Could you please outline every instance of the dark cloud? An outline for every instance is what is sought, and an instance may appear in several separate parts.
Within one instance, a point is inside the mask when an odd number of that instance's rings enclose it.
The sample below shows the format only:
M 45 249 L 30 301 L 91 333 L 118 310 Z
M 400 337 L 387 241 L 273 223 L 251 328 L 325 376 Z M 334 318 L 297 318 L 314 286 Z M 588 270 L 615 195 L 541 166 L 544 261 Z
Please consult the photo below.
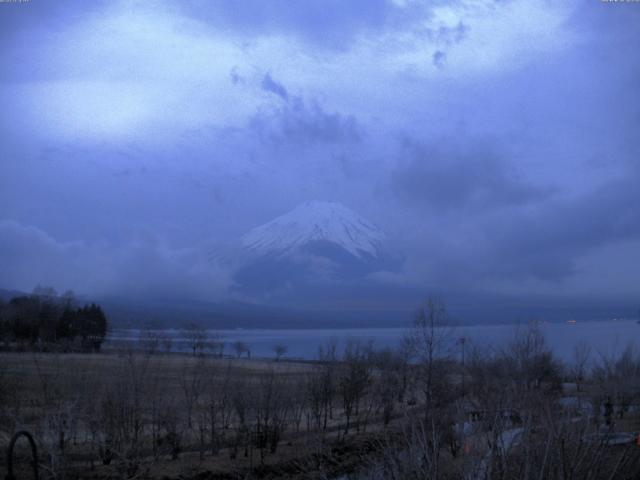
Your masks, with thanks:
M 497 146 L 481 141 L 469 144 L 462 140 L 450 139 L 431 144 L 422 144 L 409 140 L 404 142 L 398 167 L 393 173 L 391 179 L 392 189 L 399 198 L 421 206 L 428 206 L 437 211 L 446 212 L 468 209 L 474 211 L 495 208 L 517 206 L 545 198 L 549 192 L 534 186 L 521 178 L 521 173 L 516 171 L 514 165 Z
M 419 2 L 411 2 L 408 6 L 402 7 L 389 0 L 355 0 L 346 3 L 340 0 L 309 0 L 301 4 L 294 4 L 286 0 L 249 0 L 244 2 L 242 8 L 225 1 L 209 1 L 179 2 L 176 7 L 182 12 L 218 28 L 224 28 L 236 34 L 253 36 L 285 33 L 324 48 L 335 49 L 345 49 L 360 34 L 366 32 L 379 34 L 388 29 L 400 28 L 418 23 L 429 11 L 431 5 L 423 5 Z
M 434 65 L 439 68 L 443 68 L 446 64 L 446 60 L 447 58 L 446 53 L 440 50 L 437 50 L 433 55 L 432 60 Z
M 261 85 L 262 89 L 268 92 L 272 93 L 276 95 L 285 101 L 288 101 L 289 96 L 285 87 L 280 83 L 276 81 L 271 77 L 270 73 L 267 73 L 263 78 Z
M 0 221 L 0 285 L 11 285 L 24 291 L 31 291 L 36 284 L 52 285 L 61 291 L 70 288 L 80 292 L 95 294 L 109 293 L 122 296 L 146 298 L 215 298 L 227 294 L 228 272 L 211 267 L 203 268 L 206 261 L 201 248 L 179 249 L 172 248 L 151 235 L 145 237 L 139 236 L 132 242 L 124 245 L 113 244 L 105 241 L 92 243 L 80 242 L 61 242 L 39 228 L 12 221 Z
M 460 42 L 466 38 L 469 28 L 469 27 L 462 22 L 460 22 L 454 27 L 440 26 L 435 29 L 432 28 L 426 29 L 426 33 L 429 38 L 438 43 L 444 45 L 452 45 Z
M 293 145 L 306 145 L 356 143 L 360 141 L 362 137 L 361 128 L 353 115 L 346 115 L 336 112 L 327 112 L 317 101 L 307 102 L 298 97 L 293 97 L 286 105 L 258 113 L 251 121 L 249 127 L 263 142 Z
M 519 277 L 531 275 L 544 279 L 561 279 L 576 272 L 576 261 L 589 251 L 626 240 L 640 240 L 640 196 L 636 188 L 640 178 L 629 177 L 623 180 L 612 181 L 599 188 L 573 199 L 556 199 L 545 204 L 533 212 L 523 212 L 509 220 L 492 225 L 495 254 L 495 269 L 501 275 L 511 275 Z
M 238 73 L 238 71 L 237 67 L 235 67 L 231 70 L 230 75 L 230 77 L 232 84 L 237 85 L 243 82 L 244 82 L 244 78 Z

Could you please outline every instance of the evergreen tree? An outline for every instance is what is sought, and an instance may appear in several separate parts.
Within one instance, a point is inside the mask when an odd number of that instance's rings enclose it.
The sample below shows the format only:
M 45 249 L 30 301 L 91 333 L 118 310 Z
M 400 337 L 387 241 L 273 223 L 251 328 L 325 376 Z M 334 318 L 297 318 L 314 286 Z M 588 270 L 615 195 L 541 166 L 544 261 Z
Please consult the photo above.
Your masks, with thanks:
M 45 346 L 49 344 L 60 343 L 67 345 L 71 344 L 76 338 L 80 337 L 83 349 L 96 351 L 100 349 L 108 330 L 108 322 L 102 308 L 94 303 L 78 308 L 73 307 L 74 300 L 72 294 L 66 294 L 62 297 L 55 296 L 47 289 L 39 286 L 37 294 L 12 298 L 8 304 L 0 304 L 0 337 L 6 341 L 15 341 L 20 346 L 40 344 Z

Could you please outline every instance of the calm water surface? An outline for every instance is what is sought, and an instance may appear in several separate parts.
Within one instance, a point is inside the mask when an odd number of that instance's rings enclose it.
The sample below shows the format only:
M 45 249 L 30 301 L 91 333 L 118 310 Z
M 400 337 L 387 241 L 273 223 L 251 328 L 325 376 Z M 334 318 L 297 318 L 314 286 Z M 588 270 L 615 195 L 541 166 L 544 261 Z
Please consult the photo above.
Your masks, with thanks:
M 239 341 L 244 342 L 250 349 L 253 357 L 273 357 L 273 346 L 280 344 L 287 347 L 287 357 L 292 358 L 313 359 L 317 357 L 318 348 L 330 341 L 336 341 L 339 349 L 344 346 L 349 339 L 372 341 L 377 348 L 392 347 L 398 346 L 407 332 L 407 328 L 357 328 L 353 329 L 284 329 L 280 330 L 258 329 L 246 329 L 209 331 L 210 336 L 219 335 L 225 345 L 225 354 L 233 355 L 232 343 Z M 633 320 L 620 320 L 618 321 L 597 321 L 572 324 L 558 323 L 544 323 L 539 326 L 549 345 L 558 357 L 570 361 L 575 344 L 584 341 L 590 345 L 594 355 L 610 355 L 620 351 L 632 342 L 640 345 L 640 324 Z M 521 325 L 483 325 L 454 327 L 450 331 L 451 344 L 463 336 L 467 341 L 467 348 L 472 345 L 487 347 L 500 348 L 513 338 L 517 330 L 525 327 Z M 112 332 L 105 346 L 117 346 L 128 343 L 136 346 L 140 335 L 140 330 L 117 330 Z M 162 332 L 173 337 L 173 349 L 186 351 L 188 348 L 181 330 L 166 330 Z

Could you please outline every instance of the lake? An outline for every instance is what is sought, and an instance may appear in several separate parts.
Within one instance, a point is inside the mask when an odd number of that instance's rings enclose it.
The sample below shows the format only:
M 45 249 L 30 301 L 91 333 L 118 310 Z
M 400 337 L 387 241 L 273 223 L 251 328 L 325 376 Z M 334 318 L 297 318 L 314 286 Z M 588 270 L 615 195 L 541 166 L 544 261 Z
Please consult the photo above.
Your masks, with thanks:
M 211 337 L 218 335 L 225 344 L 224 351 L 225 355 L 233 355 L 232 343 L 240 341 L 245 343 L 249 348 L 253 358 L 266 358 L 274 356 L 273 349 L 274 345 L 285 345 L 287 349 L 286 358 L 313 359 L 317 357 L 318 348 L 332 340 L 337 342 L 339 350 L 350 339 L 373 342 L 375 347 L 380 348 L 398 346 L 407 332 L 406 328 L 348 328 L 344 329 L 241 329 L 208 331 Z M 609 320 L 605 321 L 579 322 L 574 324 L 564 323 L 541 323 L 540 327 L 550 347 L 558 357 L 570 362 L 575 345 L 581 342 L 587 342 L 591 347 L 594 355 L 611 355 L 640 340 L 640 325 L 634 320 Z M 467 348 L 473 346 L 500 348 L 513 338 L 517 330 L 527 327 L 524 325 L 471 325 L 451 328 L 450 335 L 452 345 L 457 339 L 465 337 Z M 141 330 L 113 330 L 105 343 L 106 348 L 128 345 L 136 347 L 141 334 Z M 169 329 L 161 332 L 173 338 L 173 351 L 187 351 L 188 347 L 182 330 Z

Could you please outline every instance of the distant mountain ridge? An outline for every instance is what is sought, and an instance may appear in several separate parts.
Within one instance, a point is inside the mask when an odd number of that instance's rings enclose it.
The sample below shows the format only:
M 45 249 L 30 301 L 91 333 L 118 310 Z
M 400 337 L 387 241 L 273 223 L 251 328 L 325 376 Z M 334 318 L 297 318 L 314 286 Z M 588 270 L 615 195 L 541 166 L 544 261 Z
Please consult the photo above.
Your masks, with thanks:
M 419 292 L 407 292 L 406 297 L 396 308 L 382 309 L 375 307 L 319 309 L 229 301 L 219 303 L 189 299 L 146 298 L 79 295 L 78 300 L 82 303 L 96 302 L 102 306 L 113 328 L 181 328 L 191 323 L 214 329 L 255 328 L 334 328 L 409 327 L 414 319 L 415 309 L 420 299 Z M 601 304 L 597 301 L 587 302 L 577 298 L 569 302 L 550 298 L 524 299 L 490 295 L 477 295 L 460 292 L 441 292 L 453 324 L 525 324 L 531 320 L 563 322 L 569 319 L 576 319 L 580 322 L 616 318 L 636 319 L 637 307 L 631 304 Z M 5 301 L 16 296 L 31 295 L 17 290 L 0 289 L 0 296 Z
M 2 300 L 6 302 L 10 300 L 15 297 L 24 296 L 30 294 L 20 291 L 16 290 L 0 289 L 0 300 Z

